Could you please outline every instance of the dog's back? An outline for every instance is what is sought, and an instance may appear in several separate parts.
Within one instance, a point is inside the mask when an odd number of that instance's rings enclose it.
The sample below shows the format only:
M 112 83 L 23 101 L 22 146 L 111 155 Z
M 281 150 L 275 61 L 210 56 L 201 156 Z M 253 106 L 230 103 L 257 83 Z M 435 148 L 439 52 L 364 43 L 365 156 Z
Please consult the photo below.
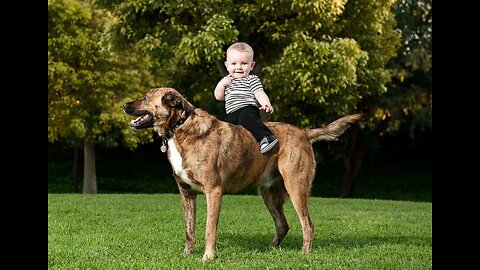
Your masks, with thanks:
M 181 147 L 184 154 L 186 168 L 191 168 L 191 174 L 205 175 L 205 170 L 212 170 L 218 172 L 218 177 L 225 193 L 233 193 L 241 191 L 250 186 L 271 185 L 274 181 L 279 179 L 276 174 L 278 172 L 286 174 L 302 174 L 298 178 L 308 178 L 307 183 L 302 183 L 309 194 L 315 171 L 315 161 L 312 143 L 321 140 L 335 140 L 351 125 L 364 116 L 360 114 L 350 115 L 339 119 L 324 127 L 313 129 L 302 129 L 290 124 L 279 122 L 267 122 L 266 124 L 279 140 L 279 150 L 277 154 L 270 156 L 262 155 L 258 150 L 258 144 L 250 132 L 241 126 L 228 123 L 220 120 L 200 109 L 195 109 L 195 113 L 191 120 L 191 125 L 186 125 L 191 131 L 183 132 L 191 136 L 196 133 L 195 139 L 184 140 Z M 290 172 L 291 168 L 297 172 Z

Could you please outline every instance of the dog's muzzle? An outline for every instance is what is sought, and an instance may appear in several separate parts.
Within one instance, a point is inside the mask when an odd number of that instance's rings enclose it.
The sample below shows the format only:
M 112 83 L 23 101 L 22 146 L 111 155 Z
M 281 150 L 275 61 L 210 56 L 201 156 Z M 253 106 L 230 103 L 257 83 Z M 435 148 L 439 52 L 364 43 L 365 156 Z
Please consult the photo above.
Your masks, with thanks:
M 134 116 L 138 116 L 137 118 L 131 121 L 130 120 L 130 124 L 131 128 L 138 129 L 150 127 L 152 127 L 154 118 L 152 114 L 146 111 L 138 111 L 134 105 L 133 106 L 134 102 L 130 102 L 123 105 L 123 109 L 126 114 Z

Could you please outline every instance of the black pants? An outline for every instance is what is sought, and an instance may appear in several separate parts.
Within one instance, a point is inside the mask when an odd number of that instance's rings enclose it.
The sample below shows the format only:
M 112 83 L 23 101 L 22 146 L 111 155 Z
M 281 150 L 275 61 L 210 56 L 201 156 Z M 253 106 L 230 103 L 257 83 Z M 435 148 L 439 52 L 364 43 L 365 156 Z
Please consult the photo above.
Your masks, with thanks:
M 251 132 L 257 141 L 260 142 L 262 138 L 269 135 L 273 135 L 266 125 L 261 120 L 259 108 L 252 106 L 246 106 L 231 113 L 227 115 L 227 122 L 234 124 L 241 125 Z

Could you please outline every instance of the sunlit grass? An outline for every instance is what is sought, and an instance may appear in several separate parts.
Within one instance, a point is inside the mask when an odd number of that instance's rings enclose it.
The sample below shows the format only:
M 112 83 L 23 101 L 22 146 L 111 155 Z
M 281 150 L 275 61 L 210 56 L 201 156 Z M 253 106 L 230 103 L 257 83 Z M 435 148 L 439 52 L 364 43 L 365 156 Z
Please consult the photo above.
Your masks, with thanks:
M 260 197 L 244 195 L 226 195 L 223 200 L 218 235 L 217 259 L 204 265 L 201 261 L 204 245 L 206 206 L 204 194 L 198 197 L 196 240 L 197 246 L 193 255 L 183 256 L 185 236 L 181 202 L 179 194 L 104 194 L 90 195 L 68 194 L 48 194 L 48 269 L 281 269 L 432 269 L 432 203 L 353 199 L 310 198 L 310 210 L 315 229 L 315 236 L 312 253 L 305 255 L 301 254 L 302 239 L 301 228 L 293 207 L 289 201 L 285 204 L 285 212 L 291 229 L 279 249 L 269 246 L 274 234 L 273 221 Z

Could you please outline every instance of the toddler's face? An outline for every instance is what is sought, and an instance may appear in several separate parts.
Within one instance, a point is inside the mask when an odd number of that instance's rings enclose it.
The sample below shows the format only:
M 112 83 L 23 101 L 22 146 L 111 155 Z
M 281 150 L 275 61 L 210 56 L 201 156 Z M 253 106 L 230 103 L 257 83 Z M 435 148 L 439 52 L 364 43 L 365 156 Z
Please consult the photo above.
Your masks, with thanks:
M 240 78 L 247 77 L 253 68 L 255 64 L 253 60 L 252 54 L 248 52 L 241 52 L 234 49 L 227 52 L 227 60 L 225 63 L 227 69 L 230 75 L 234 78 Z

